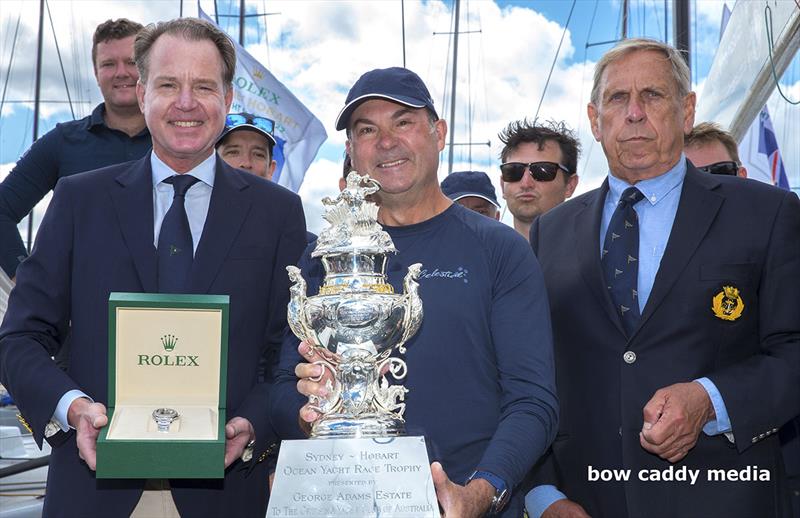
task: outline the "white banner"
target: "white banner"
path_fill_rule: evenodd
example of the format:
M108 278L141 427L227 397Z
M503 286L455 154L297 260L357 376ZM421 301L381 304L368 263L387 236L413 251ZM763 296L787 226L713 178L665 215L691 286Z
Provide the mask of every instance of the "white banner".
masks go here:
M236 69L233 80L234 97L230 113L245 112L275 120L274 135L277 141L273 151L273 157L278 164L271 180L297 193L301 185L306 171L314 159L318 150L328 136L321 122L277 79L239 44L232 40L236 50L237 58ZM198 5L199 17L208 21L215 22Z

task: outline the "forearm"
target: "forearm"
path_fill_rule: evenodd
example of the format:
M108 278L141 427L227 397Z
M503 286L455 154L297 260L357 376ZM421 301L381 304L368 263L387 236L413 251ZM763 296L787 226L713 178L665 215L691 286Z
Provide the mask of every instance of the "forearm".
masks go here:
M9 278L14 278L17 268L23 259L27 256L27 252L17 227L17 223L1 212L0 213L0 266Z
M504 478L511 488L520 483L525 475L545 452L556 435L558 420L558 403L555 391L555 379L548 303L541 274L534 258L530 256L520 264L530 273L521 278L514 278L506 292L496 301L492 322L498 368L502 393L500 422L478 467Z

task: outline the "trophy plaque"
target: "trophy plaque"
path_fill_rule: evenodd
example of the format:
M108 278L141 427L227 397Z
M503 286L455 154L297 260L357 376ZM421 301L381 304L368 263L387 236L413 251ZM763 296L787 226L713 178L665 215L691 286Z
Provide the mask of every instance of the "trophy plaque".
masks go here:
M417 332L422 321L423 305L418 293L417 279L422 265L417 263L410 266L403 282L403 293L399 295L387 281L385 271L390 255L396 253L393 242L377 221L378 206L368 198L381 188L377 181L353 171L347 176L347 186L336 199L324 198L326 227L321 233L311 257L321 260L326 273L318 294L308 296L306 283L297 267L289 266L287 270L291 281L288 322L295 335L312 346L320 359L314 362L330 373L327 398L309 397L310 403L322 415L312 426L310 441L283 441L267 516L340 517L440 517L423 437L405 437L404 400L407 389L401 384L390 383L388 377L401 382L408 371L403 359L390 356L395 347L404 354L406 341Z

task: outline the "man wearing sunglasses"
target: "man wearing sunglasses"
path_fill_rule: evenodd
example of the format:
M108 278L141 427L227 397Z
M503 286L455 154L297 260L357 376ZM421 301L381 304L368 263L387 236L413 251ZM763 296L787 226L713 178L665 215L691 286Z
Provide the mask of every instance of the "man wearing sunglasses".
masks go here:
M527 243L513 229L453 202L442 193L437 176L439 154L445 144L447 125L437 115L428 89L416 74L402 67L368 71L352 87L335 126L347 133L346 147L354 169L379 181L383 188L374 195L380 207L377 217L399 252L390 257L386 273L396 292L402 291L402 278L410 264L423 263L419 288L424 307L423 323L418 333L409 340L404 358L408 367L405 419L408 435L423 435L432 457L431 472L438 499L447 517L478 518L490 511L507 518L522 516L523 493L518 490L520 481L552 440L557 410L555 398L547 301L539 269ZM303 438L298 413L305 429L320 416L308 403L308 396L327 398L328 375L317 371L316 353L293 338L285 341L273 405L282 438ZM300 263L310 293L316 293L324 272L319 259L312 259L309 251Z
M787 516L790 510L777 430L800 412L800 305L796 304L800 275L800 201L795 194L762 183L698 171L684 155L684 135L694 127L695 101L684 56L674 48L655 40L629 39L618 44L597 62L588 114L593 134L604 150L610 173L601 187L560 205L533 222L530 240L544 271L552 317L560 409L559 435L536 474L537 484L526 500L531 516L593 516L657 518ZM756 465L762 478L744 475Z
M722 129L718 124L711 122L702 122L693 127L691 132L686 135L684 139L686 156L698 170L706 173L731 176L747 177L747 170L740 162L737 143L730 134Z
M563 123L549 122L542 124L532 123L526 120L511 122L498 136L504 146L501 152L501 183L502 193L513 216L514 228L528 240L530 225L535 218L562 203L573 194L578 182L576 171L580 145L573 132Z
M225 127L216 144L217 151L222 159L231 166L255 174L268 180L272 179L276 166L272 152L276 142L274 135L274 122L270 119L243 112L230 114L226 118Z

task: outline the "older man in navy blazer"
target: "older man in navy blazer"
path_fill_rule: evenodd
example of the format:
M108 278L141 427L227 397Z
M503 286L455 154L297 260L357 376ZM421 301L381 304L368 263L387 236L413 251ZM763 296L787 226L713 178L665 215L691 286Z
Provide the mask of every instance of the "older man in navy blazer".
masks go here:
M550 299L561 415L559 432L550 454L537 473L537 485L525 500L532 516L659 517L775 517L789 514L777 430L800 411L800 304L796 303L800 276L800 202L795 194L748 180L700 173L683 155L683 137L693 126L695 101L684 59L674 48L649 40L627 40L608 52L598 63L588 112L594 137L603 145L610 172L602 186L542 215L531 227L531 243L541 262Z
M149 26L136 38L135 51L140 74L137 96L153 139L153 152L140 160L62 179L41 227L32 256L21 265L0 335L0 380L9 388L40 445L44 436L53 444L44 516L126 516L150 512L141 509L144 480L98 480L94 477L96 437L107 421L107 300L111 291L229 294L230 298L230 327L227 386L226 473L224 480L172 480L160 486L169 506L184 516L263 516L266 508L266 471L258 459L275 437L268 419L266 387L257 382L257 366L268 338L284 327L289 286L284 266L296 262L305 244L305 227L300 198L277 185L227 166L213 152L232 99L231 81L235 66L235 52L227 36L212 25L196 19L181 19ZM73 344L69 372L60 371L51 360L71 323ZM255 440L254 458L248 464L239 458L250 441Z

